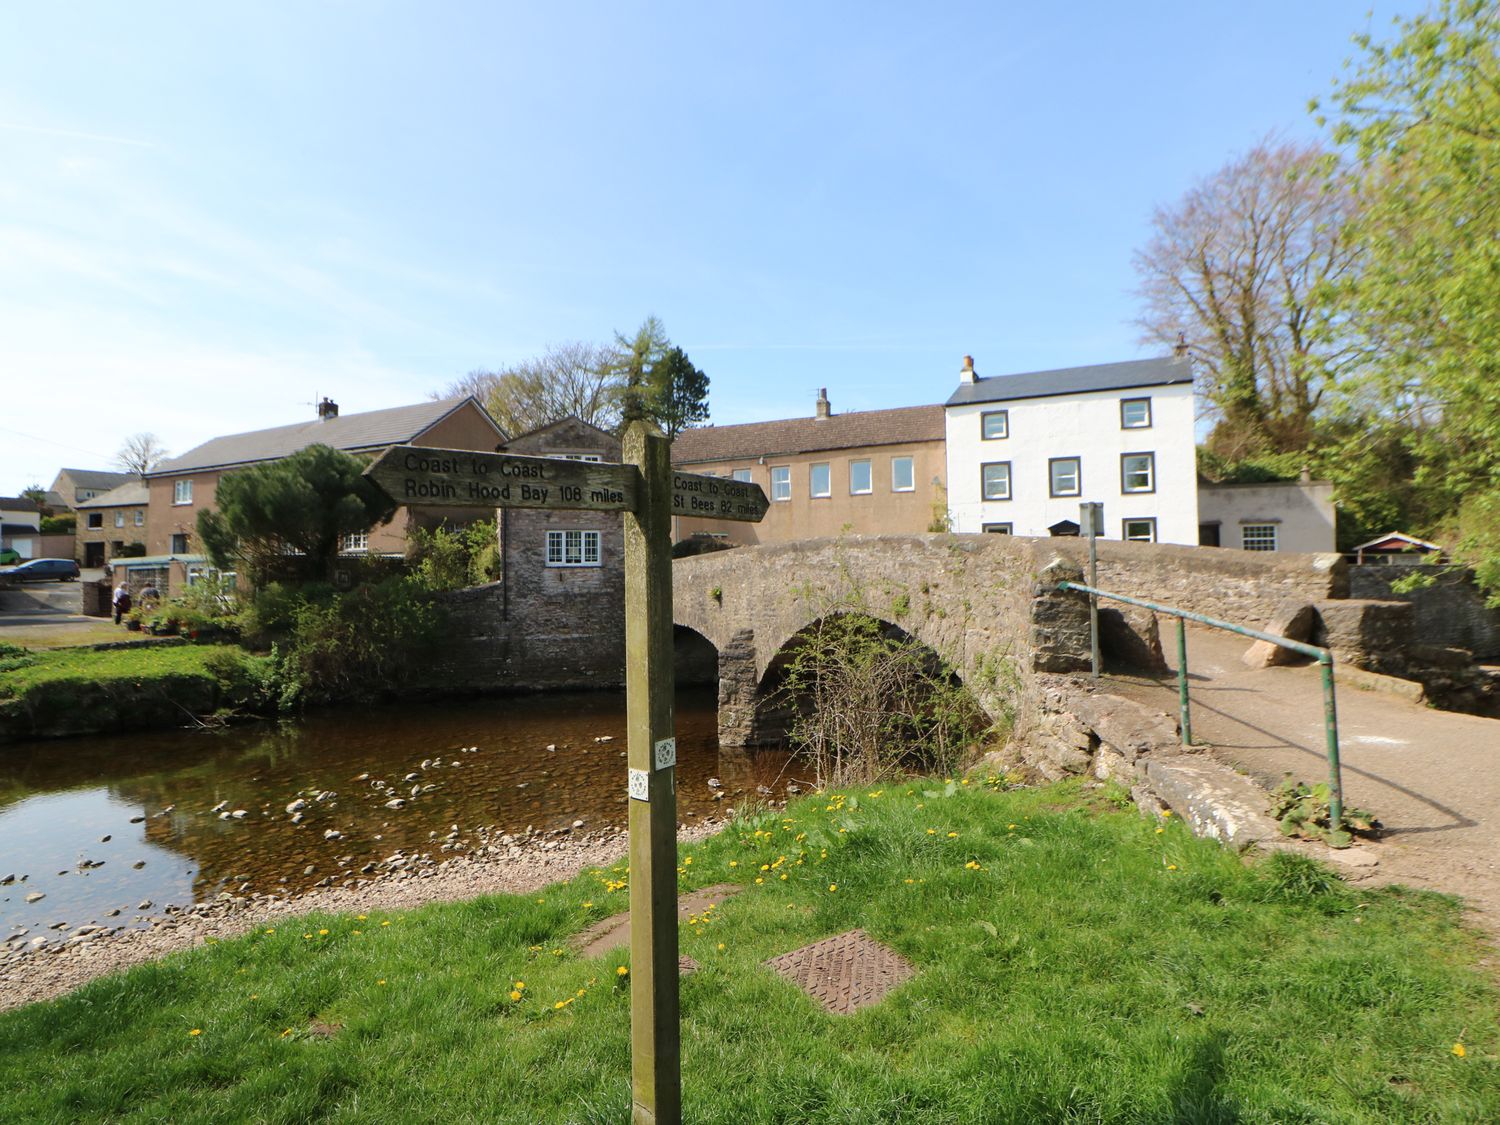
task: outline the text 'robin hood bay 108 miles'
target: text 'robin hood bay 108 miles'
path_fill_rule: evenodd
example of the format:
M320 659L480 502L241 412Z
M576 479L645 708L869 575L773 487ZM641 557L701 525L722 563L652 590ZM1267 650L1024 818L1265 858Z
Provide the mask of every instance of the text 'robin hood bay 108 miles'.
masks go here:
M632 465L409 446L391 446L367 469L365 474L401 504L567 510L637 511L638 470ZM671 515L759 522L770 505L762 489L756 484L699 474L673 472L671 480Z

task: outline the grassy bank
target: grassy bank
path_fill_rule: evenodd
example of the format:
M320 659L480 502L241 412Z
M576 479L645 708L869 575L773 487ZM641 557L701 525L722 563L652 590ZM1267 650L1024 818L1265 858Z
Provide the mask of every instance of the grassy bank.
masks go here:
M745 889L682 927L682 949L703 967L682 986L685 1119L722 1122L1467 1121L1500 1119L1496 991L1477 966L1482 949L1445 898L1396 890L1353 890L1293 856L1250 867L1170 820L1158 824L1075 784L1011 793L921 783L802 801L681 852L683 889L730 881ZM569 936L626 906L625 871L592 871L533 896L494 898L391 915L306 917L94 983L73 996L0 1016L0 1120L437 1120L622 1122L629 1119L627 951L586 960L568 951ZM761 965L768 958L858 925L915 963L919 974L883 1003L851 1017L829 1016Z
M12 648L0 654L0 741L179 725L224 706L241 706L255 696L259 659L230 646L205 645L163 646L152 645L110 650L64 649L18 652Z

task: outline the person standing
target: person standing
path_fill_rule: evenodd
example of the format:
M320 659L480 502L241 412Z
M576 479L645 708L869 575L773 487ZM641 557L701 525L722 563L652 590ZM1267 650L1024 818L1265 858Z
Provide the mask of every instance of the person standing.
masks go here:
M124 615L131 611L132 600L128 585L122 581L115 589L112 596L112 602L114 613L114 623L119 626Z

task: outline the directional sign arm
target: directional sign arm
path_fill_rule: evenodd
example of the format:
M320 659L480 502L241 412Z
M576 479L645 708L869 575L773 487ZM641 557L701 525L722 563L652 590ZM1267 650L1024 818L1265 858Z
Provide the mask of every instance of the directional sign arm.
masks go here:
M364 472L400 505L611 511L634 511L637 500L638 470L630 465L401 445L388 447Z

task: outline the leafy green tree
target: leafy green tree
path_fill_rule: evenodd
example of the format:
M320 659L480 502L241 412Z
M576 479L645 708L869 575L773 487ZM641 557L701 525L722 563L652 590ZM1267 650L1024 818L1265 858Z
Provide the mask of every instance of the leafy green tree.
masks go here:
M668 438L673 438L685 428L707 420L709 413L707 397L710 377L694 366L680 347L671 346L651 368L646 379L643 407L644 414L658 425Z
M1395 40L1384 44L1365 34L1355 39L1362 52L1347 78L1336 84L1332 105L1336 139L1352 146L1361 163L1362 212L1353 231L1365 247L1362 269L1339 286L1343 306L1372 356L1368 372L1348 394L1349 410L1364 415L1370 428L1398 437L1412 457L1414 492L1409 510L1419 533L1462 532L1460 510L1500 511L1500 470L1500 209L1500 6L1492 0L1441 0L1430 12L1398 22ZM1500 542L1486 548L1471 533L1469 549L1485 574L1496 574Z
M199 512L198 533L212 562L222 569L243 569L257 586L288 571L299 572L303 578L329 577L343 536L366 531L390 520L396 508L388 496L363 476L365 461L324 445L313 445L282 459L223 475L216 490L216 511Z

